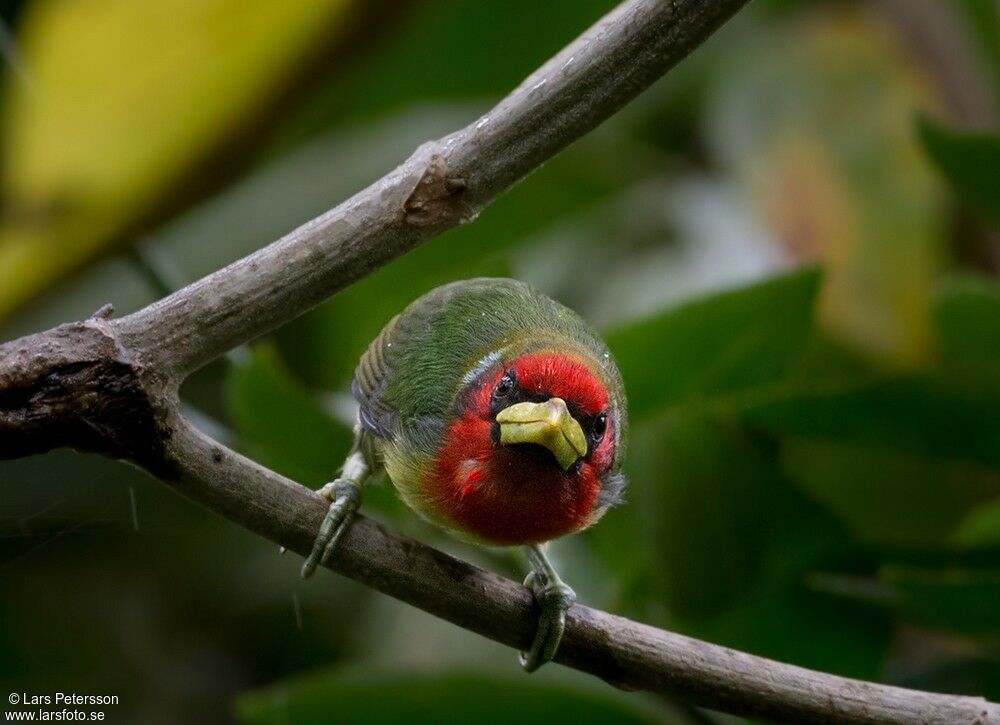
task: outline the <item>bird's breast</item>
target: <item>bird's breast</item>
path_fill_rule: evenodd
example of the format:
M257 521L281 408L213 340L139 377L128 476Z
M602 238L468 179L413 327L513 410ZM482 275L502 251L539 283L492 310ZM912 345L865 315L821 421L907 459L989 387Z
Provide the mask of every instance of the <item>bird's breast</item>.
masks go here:
M452 423L445 433L443 444L433 465L429 467L421 484L421 498L434 506L439 517L447 520L448 526L469 537L494 545L516 545L548 541L580 530L590 523L600 488L596 472L585 462L566 473L554 462L550 452L535 446L497 446L491 438L491 420L468 417Z

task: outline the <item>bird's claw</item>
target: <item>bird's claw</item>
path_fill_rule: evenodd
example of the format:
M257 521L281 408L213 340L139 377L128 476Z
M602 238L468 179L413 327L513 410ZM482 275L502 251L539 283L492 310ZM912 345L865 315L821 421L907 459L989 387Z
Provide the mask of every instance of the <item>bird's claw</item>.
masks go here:
M537 571L531 571L523 582L533 593L541 611L535 636L529 651L520 655L519 659L522 666L529 673L535 671L544 664L552 660L560 644L565 628L566 612L572 607L576 600L575 592L560 580L550 581L548 577Z
M349 526L360 504L361 498L361 489L353 480L340 478L326 485L318 492L331 502L329 509L319 531L310 554L302 566L301 573L302 578L309 578L317 567L325 564Z

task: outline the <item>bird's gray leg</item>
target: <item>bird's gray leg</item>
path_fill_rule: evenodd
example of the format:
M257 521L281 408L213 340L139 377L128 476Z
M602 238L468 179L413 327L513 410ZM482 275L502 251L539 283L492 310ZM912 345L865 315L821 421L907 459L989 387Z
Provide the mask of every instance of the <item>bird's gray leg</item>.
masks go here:
M520 654L520 661L526 672L532 672L553 658L560 644L565 627L565 616L576 600L575 592L562 581L546 556L541 544L524 547L532 569L525 579L524 585L532 590L541 611L535 636L530 651Z
M312 550L302 567L300 575L304 578L310 577L318 566L325 564L349 526L361 500L361 488L372 472L373 467L366 434L357 424L354 430L354 442L337 479L324 485L318 492L331 502L329 509L321 526Z

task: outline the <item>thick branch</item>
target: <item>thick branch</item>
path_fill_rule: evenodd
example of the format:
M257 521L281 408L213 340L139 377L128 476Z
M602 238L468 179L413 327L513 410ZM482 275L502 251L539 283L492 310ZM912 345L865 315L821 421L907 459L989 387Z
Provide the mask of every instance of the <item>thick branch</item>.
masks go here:
M536 73L478 122L440 141L424 145L402 166L343 204L260 251L118 322L99 316L0 346L0 458L25 455L64 445L133 460L220 515L302 554L308 552L327 505L321 497L213 442L180 416L175 392L186 374L232 347L262 335L430 237L471 218L502 191L615 112L692 49L739 8L745 0L629 0ZM571 611L557 661L626 688L652 690L718 710L776 721L874 723L1000 723L1000 707L981 699L923 693L831 676L729 650L577 605ZM537 620L531 593L516 583L454 559L425 545L392 535L376 523L359 517L340 545L331 565L336 571L468 629L514 647L526 648Z
M109 307L87 320L63 325L51 330L0 345L0 459L26 456L65 446L135 461L157 475L169 474L164 443L171 433L165 424L170 399L139 381L141 370L129 353L118 344L113 326L106 318Z
M229 349L276 328L431 237L474 217L494 198L550 158L607 119L701 43L748 0L631 0L618 7L536 72L477 122L443 139L423 145L403 165L343 203L267 247L118 322L126 347L143 351L146 365L178 379Z

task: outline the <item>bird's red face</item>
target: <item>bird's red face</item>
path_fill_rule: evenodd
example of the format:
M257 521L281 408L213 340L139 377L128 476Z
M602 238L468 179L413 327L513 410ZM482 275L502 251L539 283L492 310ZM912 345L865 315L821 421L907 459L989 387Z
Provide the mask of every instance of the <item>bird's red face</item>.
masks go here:
M454 527L488 543L507 545L544 542L585 528L595 520L602 476L614 462L617 430L606 387L583 358L554 351L527 353L507 364L495 363L469 382L458 398L457 416L448 428L426 488L444 514L453 522Z

